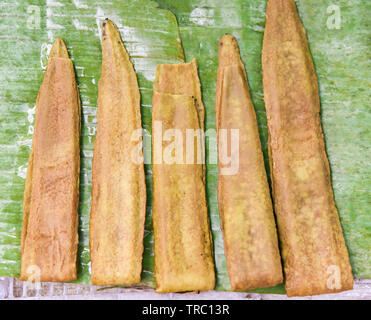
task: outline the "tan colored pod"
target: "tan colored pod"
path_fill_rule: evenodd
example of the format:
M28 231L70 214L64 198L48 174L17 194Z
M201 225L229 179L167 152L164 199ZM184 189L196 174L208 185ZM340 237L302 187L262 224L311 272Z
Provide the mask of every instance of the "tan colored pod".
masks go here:
M98 87L98 123L94 149L93 164L92 198L90 224L91 280L93 285L126 285L139 283L141 279L144 227L146 206L146 192L144 166L142 161L141 136L135 134L141 132L140 95L136 74L127 52L120 37L119 31L112 21L106 19L102 28L102 71Z
M69 58L67 49L62 39L57 38L52 47L42 85L40 89L36 104L36 116L32 147L27 173L23 207L24 213L22 236L21 261L21 280L44 281L70 281L77 278L78 215L80 158L80 100L72 62Z
M219 169L218 194L219 210L223 232L225 252L230 282L232 290L248 290L273 286L283 281L281 262L278 245L277 234L268 182L266 174L255 112L251 99L244 66L240 58L237 40L230 35L224 35L219 42L219 62L216 92L216 119L218 135ZM225 145L231 145L232 141L237 145L236 160L223 164L222 152L227 153L231 147L226 148ZM232 130L238 130L239 139L235 141L231 139ZM219 135L223 129L228 135Z
M203 153L197 158L198 151L204 147L201 138L194 145L194 158L187 163L186 158L186 129L203 130L203 107L201 99L201 91L197 71L197 64L194 60L189 64L158 65L154 87L152 121L153 157L153 215L155 259L155 268L157 288L156 292L175 292L212 290L215 285L215 278L212 247L212 240L209 223L205 189L205 177L204 166L201 161ZM180 143L183 149L180 161L172 164L165 156L169 142L163 142L162 134L166 135L167 129L176 129L182 136Z
M165 93L176 95L187 95L195 97L197 104L197 109L200 120L200 125L203 130L204 126L205 110L203 103L201 92L201 86L197 69L197 63L194 58L190 63L178 64L161 64L157 66L156 78L154 82L153 89L154 92Z
M324 141L320 119L320 104L317 79L311 55L309 50L305 31L299 18L294 0L269 0L267 5L266 20L262 54L264 94L268 122L270 163L273 186L274 201L284 266L286 291L288 296L302 296L329 293L352 289L353 285L353 278L347 250L345 244L332 190L329 165L325 150Z

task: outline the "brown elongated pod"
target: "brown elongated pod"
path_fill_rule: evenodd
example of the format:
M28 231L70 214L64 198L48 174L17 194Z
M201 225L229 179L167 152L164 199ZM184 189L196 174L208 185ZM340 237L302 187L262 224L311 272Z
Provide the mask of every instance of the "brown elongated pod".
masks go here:
M238 46L236 39L230 35L224 35L219 42L219 61L216 91L216 120L218 135L219 169L218 194L219 210L223 232L225 252L230 282L232 290L247 290L273 286L283 281L281 262L278 245L277 234L269 188L266 174L255 112L251 99L245 69L240 57ZM235 148L237 152L231 151L230 163L224 163L227 155L222 156L222 153ZM232 140L232 130L238 130L238 140ZM227 135L220 135L223 129ZM229 148L224 147L229 144Z
M99 285L114 285L139 283L141 278L145 214L146 206L146 192L144 167L142 159L141 134L140 95L136 74L127 52L121 39L119 31L112 21L106 19L102 28L102 71L98 86L98 123L94 149L93 164L92 198L90 224L91 274L92 284Z
M203 128L203 120L204 114L196 63L194 59L191 63L170 65L158 65L154 87L152 119L153 159L153 217L155 257L155 268L157 292L175 292L212 290L215 285L215 279L212 249L212 240L209 223L205 189L205 177L204 166L201 161L203 157L203 145L200 132ZM175 137L173 142L177 147L174 152L178 159L174 160L171 155L168 133L174 133ZM192 130L193 147L187 148L186 138L188 130Z
M36 104L36 115L32 147L26 179L23 210L24 211L21 253L21 280L44 281L70 281L77 278L78 215L80 158L80 101L73 64L69 57L67 49L62 39L57 38L52 47L42 85L40 89Z
M284 262L285 284L288 296L302 296L336 292L351 289L353 285L353 278L347 250L345 244L332 190L329 165L325 150L324 141L320 119L320 104L317 79L305 32L299 17L294 0L269 0L267 5L266 20L262 54L264 95L268 122L270 162L275 206L281 246L281 254Z

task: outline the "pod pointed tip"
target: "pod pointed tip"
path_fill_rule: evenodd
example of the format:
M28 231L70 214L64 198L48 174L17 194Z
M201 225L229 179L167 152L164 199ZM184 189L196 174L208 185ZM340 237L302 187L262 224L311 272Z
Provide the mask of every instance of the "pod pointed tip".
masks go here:
M112 21L107 18L105 18L102 24L102 27L104 30L107 24L108 23L109 23Z
M239 47L236 39L233 35L229 34L225 34L220 38L219 43L219 62L223 65L225 66L240 63L240 56Z
M107 18L106 18L102 24L102 37L104 41L106 36L107 35L114 36L118 34L119 34L119 32L118 28L115 23L111 20Z
M56 57L63 58L69 58L69 56L67 48L64 42L61 38L57 37L53 44L50 52L49 59L52 58Z
M122 41L121 35L119 30L115 23L107 18L103 21L102 28L102 46L104 47L108 46L109 47L113 47L119 45L119 46L123 44Z

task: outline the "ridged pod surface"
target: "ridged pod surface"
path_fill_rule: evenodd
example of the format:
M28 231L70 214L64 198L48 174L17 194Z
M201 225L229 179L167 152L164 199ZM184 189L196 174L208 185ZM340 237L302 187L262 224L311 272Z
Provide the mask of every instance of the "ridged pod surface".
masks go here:
M204 147L200 134L197 142L193 146L194 156L187 164L186 159L187 142L186 142L187 130L203 131L204 109L201 98L201 89L197 71L197 65L195 59L191 62L186 64L158 65L154 85L152 127L153 151L153 213L156 292L174 292L212 290L215 285L215 278L212 247L212 238L210 230L205 189L205 171L203 162ZM182 140L178 142L177 148L181 146L182 151L179 155L179 163L169 163L166 150L170 145L165 139L167 129L174 129L181 133ZM161 124L161 132L157 127Z
M52 46L43 82L36 103L36 116L32 147L26 179L23 210L24 211L21 256L21 280L46 281L70 281L76 279L77 275L78 216L79 192L80 152L80 101L73 64L69 57L66 47L62 39L57 38Z
M241 60L237 41L232 35L224 35L219 42L219 63L216 90L216 123L218 134L219 167L218 198L221 223L223 231L225 253L230 281L232 290L248 290L273 286L283 282L281 262L278 246L277 234L272 205L254 108L251 99L245 69ZM232 130L238 130L238 141L232 140ZM231 157L230 163L223 163L227 155ZM227 130L226 135L221 135L221 130ZM232 152L236 155L234 161L233 157Z
M119 285L139 283L141 279L144 227L146 204L146 192L144 166L142 162L140 96L136 73L121 39L119 31L112 21L106 19L102 28L102 71L98 86L98 123L94 149L93 165L91 215L90 220L90 243L92 267L91 272L91 279L93 285Z
M267 6L267 15L262 54L264 97L267 115L269 138L269 151L275 209L281 246L281 253L284 263L285 285L288 296L302 296L329 293L352 289L353 285L352 273L332 190L329 165L326 153L320 118L320 103L317 79L304 28L299 18L294 0L269 0Z

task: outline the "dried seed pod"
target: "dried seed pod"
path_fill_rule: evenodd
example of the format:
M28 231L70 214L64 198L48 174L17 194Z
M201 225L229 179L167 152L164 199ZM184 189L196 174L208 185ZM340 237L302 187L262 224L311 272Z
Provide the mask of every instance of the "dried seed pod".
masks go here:
M157 288L156 292L175 292L212 290L215 285L215 279L212 246L212 238L209 224L205 186L205 170L202 161L204 149L201 132L193 146L194 153L192 159L185 160L192 152L187 147L186 138L188 130L203 131L204 110L201 98L201 91L195 59L191 63L167 65L158 65L154 87L152 121L153 157L153 220L154 228L155 268ZM169 143L163 141L162 136L168 129L175 130L180 134L180 141L174 141L180 150L179 154L180 162L174 163L165 158L165 150ZM162 132L156 128L158 122L162 126Z
M24 217L22 235L21 262L21 280L46 281L70 281L76 279L77 275L78 216L80 157L80 100L72 62L69 58L67 49L62 39L57 38L52 47L42 85L36 103L36 116L32 148L27 173L24 200Z
M281 245L281 254L284 262L285 284L288 296L302 296L336 292L351 289L353 285L351 268L334 199L331 183L329 163L326 155L320 117L320 104L317 79L305 32L299 17L294 0L268 0L266 16L267 15L262 54L264 94L267 115L269 136L269 150L275 209Z
M268 182L266 174L255 112L251 99L245 69L240 57L237 41L230 35L224 35L219 42L219 62L216 92L216 120L218 135L219 169L218 194L219 210L223 232L225 252L230 282L232 290L248 290L273 286L283 281L282 270L278 244L277 234ZM223 163L222 153L231 150L231 163ZM238 130L238 140L234 141L232 137L232 130ZM221 130L227 130L228 137L220 135ZM231 147L225 148L226 144ZM223 141L227 137L231 138ZM233 148L237 148L235 153Z
M90 241L92 268L92 283L96 285L118 285L139 283L141 278L144 228L146 204L146 193L144 165L140 160L142 156L142 149L137 150L142 140L141 135L138 140L134 137L136 130L141 130L140 95L136 74L127 52L121 39L119 31L112 21L104 20L102 31L102 71L98 86L98 123L94 149L93 164L92 196L90 226Z

